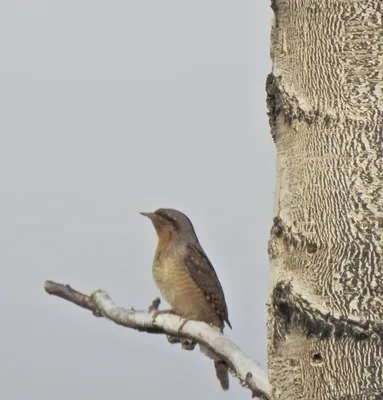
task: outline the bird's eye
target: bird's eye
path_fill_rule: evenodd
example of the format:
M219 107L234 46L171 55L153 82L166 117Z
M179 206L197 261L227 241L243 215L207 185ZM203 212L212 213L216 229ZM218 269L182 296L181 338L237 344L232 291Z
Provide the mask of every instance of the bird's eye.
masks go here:
M175 222L175 219L168 214L169 213L164 212L160 211L162 212L157 212L157 215L162 218L166 220L171 222Z

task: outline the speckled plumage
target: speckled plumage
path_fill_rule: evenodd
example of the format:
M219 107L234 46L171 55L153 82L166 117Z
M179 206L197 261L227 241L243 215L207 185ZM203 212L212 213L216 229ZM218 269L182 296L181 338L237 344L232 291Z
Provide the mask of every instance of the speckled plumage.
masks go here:
M231 327L224 295L222 288L215 271L199 242L191 222L184 214L176 210L168 209L160 209L153 213L141 213L151 219L158 235L158 244L153 263L153 278L163 297L170 305L176 314L184 318L206 322L223 332L225 321ZM220 360L216 360L208 350L202 348L203 353L214 359L217 375L223 389L227 390L229 385L227 364Z

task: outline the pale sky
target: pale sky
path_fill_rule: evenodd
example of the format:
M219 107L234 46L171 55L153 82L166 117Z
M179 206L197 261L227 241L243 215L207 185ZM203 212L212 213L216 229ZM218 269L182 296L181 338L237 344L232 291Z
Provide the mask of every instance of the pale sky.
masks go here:
M213 364L198 351L185 352L177 345L169 345L164 336L150 335L123 328L44 292L43 285L47 279L69 284L86 294L97 288L106 289L117 304L125 307L146 308L159 293L152 280L151 266L157 237L152 226L139 212L165 207L179 209L189 216L224 288L233 330L224 332L262 366L266 365L266 308L268 276L267 242L272 216L275 167L275 148L269 132L265 101L265 81L271 67L269 56L269 35L272 14L267 1L194 0L98 1L1 0L0 5L0 225L2 293L2 314L0 354L0 398L5 400L130 399L249 399L251 395L232 378L230 392L223 393L215 376Z

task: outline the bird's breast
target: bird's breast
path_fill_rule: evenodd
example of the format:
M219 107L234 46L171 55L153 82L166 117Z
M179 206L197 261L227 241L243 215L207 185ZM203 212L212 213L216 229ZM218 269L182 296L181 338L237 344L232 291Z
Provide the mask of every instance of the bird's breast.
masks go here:
M188 275L185 269L179 259L175 257L166 257L155 260L153 264L153 277L156 284L161 293L167 302L172 306L174 301L175 293L181 290L186 286L191 286L191 281L188 285L187 281L191 279L191 277L186 275Z
M221 327L222 323L207 300L202 290L190 275L183 261L183 257L178 256L175 254L169 256L156 258L153 264L153 277L156 284L161 293L162 297L167 301L175 312L182 317L202 321L216 325Z

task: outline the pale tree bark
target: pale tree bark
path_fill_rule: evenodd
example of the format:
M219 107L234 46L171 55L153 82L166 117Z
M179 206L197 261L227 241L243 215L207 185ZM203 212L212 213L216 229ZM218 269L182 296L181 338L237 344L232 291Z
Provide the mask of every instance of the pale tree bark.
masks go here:
M273 68L267 83L269 115L272 133L277 149L277 176L274 219L269 242L271 269L268 328L268 372L273 400L383 399L383 265L382 258L383 236L383 176L382 167L383 145L383 0L274 0L272 6L275 13L275 21L271 37L271 53Z

